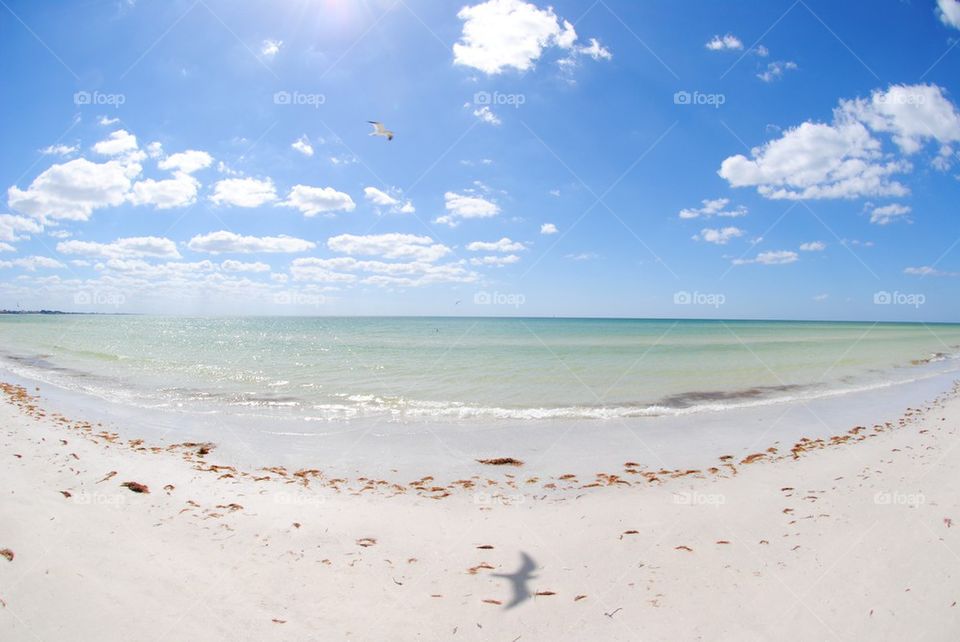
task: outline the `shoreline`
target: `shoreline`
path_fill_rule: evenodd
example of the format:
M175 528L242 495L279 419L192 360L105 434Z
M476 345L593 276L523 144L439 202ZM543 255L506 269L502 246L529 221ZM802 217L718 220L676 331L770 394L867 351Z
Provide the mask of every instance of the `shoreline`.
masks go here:
M0 503L0 549L9 549L15 559L0 562L0 633L8 639L236 639L241 640L512 639L770 639L955 639L960 627L960 593L954 551L960 551L960 475L960 451L952 447L960 437L960 386L907 414L889 428L862 430L756 458L752 463L732 462L719 473L666 475L660 483L627 474L603 479L603 490L587 480L549 490L521 479L522 469L488 469L505 475L502 483L479 490L461 485L434 491L433 480L418 480L402 494L374 480L328 485L311 474L273 473L268 481L217 467L214 450L200 457L201 443L158 454L147 444L130 444L105 428L48 414L23 391L7 387L2 407L1 482L6 490ZM520 572L526 581L517 605L509 576Z
M937 399L951 389L960 375L957 371L933 372L905 382L805 399L681 415L623 419L504 422L475 420L461 423L415 421L353 420L319 425L294 417L238 414L197 414L164 408L149 409L62 387L0 368L0 380L15 383L41 396L47 412L100 423L127 440L136 440L156 448L178 448L184 442L216 444L212 462L253 473L265 467L299 470L322 470L328 478L357 478L362 476L396 483L426 477L461 481L499 473L496 468L478 465L476 460L508 457L526 462L527 466L507 471L568 487L571 476L588 483L607 476L634 481L651 472L705 471L761 453L786 452L804 441L821 443L846 434L854 426L873 428L896 423L907 408Z
M372 479L329 485L316 475L272 472L270 481L217 466L215 450L200 456L201 443L159 453L146 443L131 443L101 427L47 413L22 390L6 387L2 406L0 530L0 547L16 556L0 563L0 637L11 639L237 639L241 640L412 639L762 639L955 639L960 623L955 551L960 551L960 449L960 386L907 414L889 427L855 430L828 440L717 466L719 473L665 475L659 484L642 475L612 473L597 488L592 479L544 490L546 479L527 485L520 469L489 468L499 484L480 489L419 479L402 493ZM523 578L519 604L512 587L510 575Z
M397 468L390 468L395 475L392 480L360 475L351 480L315 467L289 468L276 462L262 461L265 465L247 468L222 460L216 464L218 444L212 441L187 441L164 444L148 443L142 438L122 438L123 427L104 427L103 423L71 419L58 412L46 410L41 405L39 395L31 394L24 385L0 382L0 394L25 415L35 420L48 419L79 436L99 445L107 444L137 453L159 456L177 455L195 470L217 474L217 479L247 479L256 482L295 483L305 488L331 489L336 492L358 493L388 491L391 497L411 492L432 499L441 499L462 491L477 492L507 490L526 494L571 492L602 487L659 485L678 478L723 479L736 476L742 466L799 459L808 453L827 448L856 444L886 432L903 428L921 411L909 405L900 417L871 425L856 425L844 432L813 438L805 436L785 447L777 439L765 447L751 447L748 453L737 456L728 454L720 455L709 465L699 468L685 467L651 469L635 461L627 460L619 468L587 475L568 473L549 475L525 468L528 462L514 457L508 452L474 459L476 472L467 478L443 479L434 474L427 474L411 482L402 482ZM960 379L956 379L949 390L920 405L933 406L952 399L960 403Z

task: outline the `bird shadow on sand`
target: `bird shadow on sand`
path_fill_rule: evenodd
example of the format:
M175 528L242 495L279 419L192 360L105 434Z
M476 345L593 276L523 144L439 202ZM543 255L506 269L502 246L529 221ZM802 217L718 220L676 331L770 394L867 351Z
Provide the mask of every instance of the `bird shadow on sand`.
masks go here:
M512 573L507 574L495 573L490 575L508 580L511 586L513 594L511 599L504 607L504 609L510 609L519 605L530 598L532 594L528 586L528 582L536 577L533 574L537 567L533 559L526 552L521 552L521 564L519 569Z

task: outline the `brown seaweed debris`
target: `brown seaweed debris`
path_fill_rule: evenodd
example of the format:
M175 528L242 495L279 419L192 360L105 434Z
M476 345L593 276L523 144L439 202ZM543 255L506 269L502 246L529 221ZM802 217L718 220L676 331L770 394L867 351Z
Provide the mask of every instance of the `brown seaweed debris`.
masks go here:
M629 530L625 531L621 534L619 539L621 539L622 540L625 535L638 535L640 531L636 530Z
M375 538L365 537L356 540L356 545L363 547L370 547L376 544L377 540Z
M587 598L587 595L577 595L574 599L573 601L579 601Z
M493 570L495 567L485 562L481 562L481 563L475 566L471 567L467 569L467 573L471 575L476 575L478 571L483 570Z
M109 480L118 474L117 471L112 471L108 473L105 476L97 482L95 483L101 483Z
M523 461L510 457L499 457L501 458L483 459L475 460L479 463L486 465L501 466L505 465L514 466L520 466L525 465Z
M7 561L11 562L14 560L15 556L14 552L10 549L7 548L0 550L0 557L3 557L7 559Z
M502 603L501 601L493 599L483 599L481 603L485 603L495 605L501 605Z
M149 494L149 488L145 485L137 482L129 481L121 484L121 486L127 488L132 492L140 494Z
M740 463L741 465L754 463L759 460L767 457L767 453L755 453L750 455L749 455L743 459Z
M480 545L475 548L482 550L489 550L494 549L494 545Z
M538 591L533 594L536 596L552 596L556 595L556 593L552 591L546 590L544 591Z
M675 546L675 550L680 550L688 552L693 552L693 549L685 545Z
M68 499L72 497L72 493L71 493L68 491L60 491L60 492L64 497Z

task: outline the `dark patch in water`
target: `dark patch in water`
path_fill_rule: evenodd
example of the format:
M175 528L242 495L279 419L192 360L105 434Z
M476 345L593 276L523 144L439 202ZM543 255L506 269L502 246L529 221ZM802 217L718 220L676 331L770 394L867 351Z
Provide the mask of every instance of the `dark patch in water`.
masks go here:
M659 400L655 405L679 409L691 407L700 403L722 401L729 401L761 398L772 393L793 391L807 386L792 384L783 385L750 387L746 389L731 391L695 391L670 395Z

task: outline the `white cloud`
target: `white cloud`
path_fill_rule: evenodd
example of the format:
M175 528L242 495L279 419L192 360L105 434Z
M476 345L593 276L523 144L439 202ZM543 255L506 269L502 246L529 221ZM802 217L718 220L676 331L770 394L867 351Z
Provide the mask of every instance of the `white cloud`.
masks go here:
M365 187L364 192L365 198L376 205L385 206L393 206L398 204L398 201L385 192L374 187Z
M863 122L874 131L888 133L905 154L915 154L927 140L934 140L940 143L950 143L960 141L960 113L952 102L947 99L940 87L931 84L921 85L892 85L886 91L874 90L869 99L841 100L840 109L844 114Z
M821 241L814 241L802 243L798 248L802 251L813 252L817 252L822 251L826 249L826 244Z
M732 239L740 237L744 235L744 230L731 226L721 228L703 228L697 235L693 236L693 240L701 240L710 243L720 245L725 245Z
M284 42L281 40L266 39L261 44L261 53L264 57L273 58L279 51Z
M28 234L43 232L43 226L35 220L27 217L8 214L2 214L0 217L0 241L13 242L24 240L29 238Z
M585 55L597 61L602 60L612 60L612 53L606 47L602 46L596 38L589 38L589 45L583 46L577 50L580 54Z
M310 157L314 156L314 149L306 135L303 135L292 143L291 147L305 156Z
M163 170L179 172L191 174L201 169L204 169L212 165L213 159L210 154L204 151L192 150L176 153L158 162L158 167Z
M329 160L332 164L336 166L341 165L350 165L358 163L359 159L354 155L349 153L336 156L330 156Z
M40 153L44 155L54 155L65 156L78 151L78 146L70 146L62 144L57 144L46 147L40 150Z
M476 281L479 276L457 263L437 264L431 262L415 260L408 262L389 262L370 260L360 260L350 257L339 257L330 259L309 258L297 259L293 262L290 269L295 281L308 281L334 283L347 283L358 282L364 285L373 285L383 287L417 287L439 283L467 283ZM351 272L367 273L361 278Z
M389 208L390 212L407 214L415 212L415 208L410 200L401 201L402 196L399 195L398 190L391 190L398 193L396 197L384 191L374 187L369 186L364 188L364 197L376 206L384 208Z
M178 172L174 178L162 180L146 179L135 183L128 197L129 201L136 205L152 204L158 209L167 209L189 205L195 202L200 183L187 173Z
M763 45L759 45L751 51L756 55L760 57L767 57L769 54L769 50Z
M730 202L730 199L724 198L706 199L702 201L703 207L699 208L688 208L684 209L679 212L679 218L683 219L708 218L714 216L732 218L745 216L749 213L745 206L741 206L731 209L726 209Z
M272 179L236 178L219 180L214 185L214 193L209 199L216 204L225 204L248 208L257 207L266 203L276 200L277 196Z
M800 259L796 252L783 250L779 251L773 251L761 252L753 259L736 259L731 262L735 265L757 264L768 265L777 265L790 264Z
M557 16L551 6L541 10L534 4L520 0L488 0L479 4L462 8L457 15L464 22L461 38L453 47L454 63L471 67L488 74L498 74L508 69L526 71L533 67L547 48L554 47L576 54L582 53L596 59L609 59L611 53L593 39L588 46L576 47L577 35L573 25Z
M470 194L459 194L452 192L445 192L445 207L448 214L439 217L434 221L439 224L444 224L454 227L458 225L461 219L473 219L494 217L500 213L500 207L495 203L484 198Z
M812 298L814 301L821 302L826 300L829 298L829 294L825 293L821 293L821 294L814 295Z
M785 131L781 137L751 150L751 160L742 155L731 156L724 160L718 173L734 187L755 186L760 194L771 199L855 198L861 196L902 196L908 192L907 188L890 177L894 174L909 171L911 165L902 161L887 161L882 157L879 141L874 138L863 124L853 121L843 121L834 125L806 122L797 127Z
M4 242L0 242L0 252L15 252L16 248L13 246L9 244Z
M551 223L543 223L540 228L540 234L545 235L552 235L558 233L558 229L555 224Z
M716 51L743 50L743 44L741 40L732 34L728 33L724 36L714 35L705 45L708 50Z
M911 207L896 203L892 203L884 206L872 208L870 219L870 223L880 225L887 225L891 223L903 220L909 222L908 214L912 211Z
M56 250L63 254L67 254L112 259L142 258L146 257L157 258L181 258L173 240L160 237L128 237L118 239L110 243L104 243L74 240L62 241L57 244Z
M98 121L98 124L102 126L109 126L117 123L121 119L114 117L116 118L112 118L105 116L101 116Z
M397 233L385 233L387 234L361 236L345 234L328 238L327 247L333 251L349 255L370 256L378 256L391 259L412 259L417 261L430 262L436 261L451 252L450 248L434 241L431 237Z
M44 223L58 219L86 221L95 209L119 205L123 202L131 184L128 168L118 161L113 160L97 164L81 157L62 164L53 165L36 177L25 191L13 186L8 189L8 203L11 208L30 215Z
M475 241L470 243L465 247L470 251L503 252L501 253L521 251L528 249L523 243L512 241L509 237L504 237L494 242L489 242Z
M306 251L315 248L316 244L310 241L284 235L273 237L264 237L244 236L228 231L222 230L201 235L194 236L187 244L188 248L194 251L213 254L234 253L240 254L251 253L294 253Z
M128 259L112 258L103 263L99 263L94 267L100 271L112 271L121 272L128 276L150 279L172 278L179 282L186 277L195 277L205 273L213 272L216 268L215 264L208 260L196 262L177 262L151 263L138 259Z
M841 100L835 110L832 124L806 122L782 133L780 137L752 150L750 159L742 155L731 156L722 162L719 174L735 187L754 186L762 196L773 199L853 198L865 196L904 196L910 191L892 176L912 171L913 167L907 158L883 153L881 142L872 133L888 133L903 155L916 154L928 140L941 145L934 166L941 169L951 160L943 155L949 143L960 141L960 113L937 85L894 85L885 90L875 90L869 99Z
M136 136L122 129L111 133L108 138L93 145L93 149L96 153L108 156L117 156L124 155L137 150L138 146Z
M942 271L931 266L922 266L920 267L908 267L904 269L904 274L915 276L953 277L960 276L960 273L944 271Z
M158 141L153 141L146 146L146 152L149 157L154 159L163 157L163 149L162 144Z
M470 264L476 266L487 266L502 267L506 265L514 264L520 260L520 257L514 254L501 256L495 255L491 255L480 257L470 259Z
M481 121L487 124L497 126L502 123L501 119L491 110L489 106L484 105L473 111L473 115L477 117Z
M353 200L348 194L338 191L331 187L323 188L297 184L291 189L286 200L279 204L280 206L298 208L305 216L310 217L320 214L339 211L353 211L356 206Z
M252 272L256 273L269 272L271 268L268 264L261 262L245 262L229 259L222 262L220 268L226 272Z
M585 253L568 254L564 256L564 258L575 261L586 261L593 260L599 258L598 254L591 252L583 252Z
M67 267L62 263L52 258L41 256L30 256L6 261L0 261L0 268L20 267L30 271L34 271L39 268L50 269L57 269Z
M289 270L295 281L305 281L327 283L352 283L358 280L357 275L331 270L327 259L307 258L294 259Z
M797 63L790 61L775 61L769 63L764 71L757 74L756 77L765 82L769 83L782 78L785 71L792 71L798 69Z
M936 12L939 18L945 25L960 29L960 0L937 0L937 8Z

